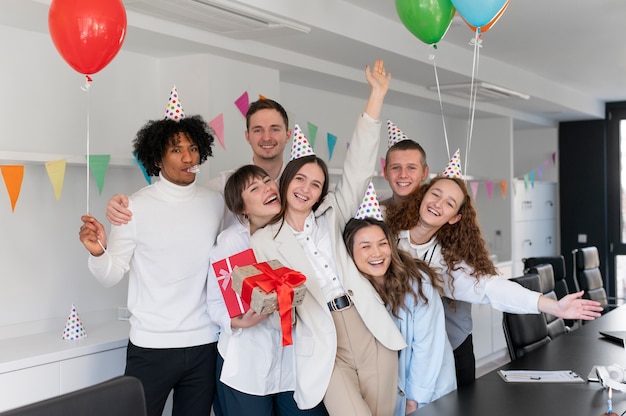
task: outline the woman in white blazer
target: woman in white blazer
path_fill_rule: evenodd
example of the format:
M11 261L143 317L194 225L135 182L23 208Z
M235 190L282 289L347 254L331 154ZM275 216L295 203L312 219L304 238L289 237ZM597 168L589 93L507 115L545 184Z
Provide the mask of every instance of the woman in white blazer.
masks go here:
M278 259L286 266L299 271L307 277L306 286L308 290L302 304L296 308L297 318L294 330L296 377L295 399L299 407L305 409L314 407L323 400L330 415L350 416L377 415L392 415L397 391L397 351L405 347L406 343L387 312L384 303L369 282L357 270L342 241L342 229L356 211L374 170L380 135L380 111L390 80L382 61L376 61L373 70L366 68L366 78L371 88L371 93L364 113L359 117L344 163L342 176L333 192L328 192L328 172L324 162L313 154L291 160L280 178L281 213L274 222L252 235L251 244L259 261Z

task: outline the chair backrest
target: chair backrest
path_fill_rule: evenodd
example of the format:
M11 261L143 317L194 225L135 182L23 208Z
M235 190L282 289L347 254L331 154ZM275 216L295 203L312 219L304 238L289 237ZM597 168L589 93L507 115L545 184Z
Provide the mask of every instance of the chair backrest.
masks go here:
M574 266L575 273L580 289L585 291L584 297L593 300L598 301L605 309L608 305L608 300L603 281L602 275L600 269L600 263L598 251L595 246L590 246L573 250Z
M143 386L137 378L126 376L120 376L98 384L82 389L1 413L0 416L108 416L112 415L119 416L146 416L146 407Z
M558 299L560 299L570 293L576 292L579 290L575 279L572 280L574 284L570 289L567 279L565 260L563 256L559 255L560 256L548 256L523 258L524 270L525 274L529 269L542 264L549 264L552 266L553 270L555 285L555 292Z
M503 313L503 326L505 338L511 359L516 359L521 357L527 353L547 344L551 341L546 320L543 314L517 314ZM525 275L511 279L512 280L531 290L538 291L541 289L540 278L538 274L525 274Z
M557 294L555 292L555 282L553 274L553 267L549 264L541 264L543 265L538 265L529 269L528 273L533 274L537 274L539 278L540 287L539 291L545 296L554 300L558 300ZM564 320L563 319L550 314L543 313L547 324L550 338L553 339L567 332L567 328Z

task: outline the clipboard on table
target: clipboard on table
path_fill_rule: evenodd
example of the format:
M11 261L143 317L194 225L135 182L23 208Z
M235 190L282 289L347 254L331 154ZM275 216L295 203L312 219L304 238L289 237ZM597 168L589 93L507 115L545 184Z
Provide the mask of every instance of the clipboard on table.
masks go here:
M518 383L585 383L585 379L581 377L575 372L568 370L554 370L550 371L532 370L499 370L498 373L505 382Z

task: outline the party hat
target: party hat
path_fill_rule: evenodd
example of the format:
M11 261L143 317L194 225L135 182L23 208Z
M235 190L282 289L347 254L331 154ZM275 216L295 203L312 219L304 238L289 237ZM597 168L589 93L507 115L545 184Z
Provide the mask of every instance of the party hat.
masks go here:
M295 123L293 133L293 141L290 161L305 156L313 155L315 154L311 146L306 138L303 133L299 125Z
M85 330L82 322L79 317L74 304L72 304L71 311L69 315L63 332L62 339L67 340L76 340L86 338L87 334Z
M461 168L460 155L460 149L457 149L450 160L446 168L442 173L443 177L454 178L462 178Z
M366 191L365 195L356 215L355 216L356 219L363 219L367 217L371 217L377 220L383 221L382 213L380 207L376 192L372 182L370 182Z
M164 119L169 119L175 121L181 121L179 120L185 117L182 105L179 99L179 96L177 91L176 86L173 86L170 94L169 101L166 108L165 113Z
M388 148L390 148L397 143L401 141L410 139L394 124L394 123L387 119L388 142Z

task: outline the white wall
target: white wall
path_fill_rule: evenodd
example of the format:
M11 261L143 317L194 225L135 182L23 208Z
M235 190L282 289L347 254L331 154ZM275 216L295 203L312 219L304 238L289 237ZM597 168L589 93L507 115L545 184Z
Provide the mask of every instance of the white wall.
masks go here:
M535 179L539 180L537 168L543 165L543 181L554 182L558 182L558 156L555 160L555 164L552 163L552 154L557 151L558 145L558 129L531 129L516 131L514 137L514 156L515 160L514 173L514 177L523 178L523 176L531 171L535 171ZM544 160L549 160L549 169L544 168Z

